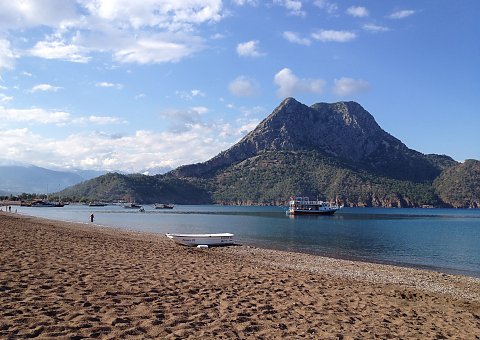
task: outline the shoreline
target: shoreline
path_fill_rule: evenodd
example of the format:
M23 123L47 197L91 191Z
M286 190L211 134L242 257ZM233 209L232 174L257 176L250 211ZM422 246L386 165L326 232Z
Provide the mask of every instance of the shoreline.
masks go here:
M300 254L323 258L342 261L355 262L376 265L380 265L391 266L397 268L410 269L431 272L441 274L458 276L462 276L475 279L480 279L480 273L473 271L432 266L399 262L384 260L370 260L359 258L352 256L331 256L327 254L319 254L314 252L304 251L299 251L284 249L280 247L271 247L259 245L243 245L247 247L295 254Z
M461 269L444 266L445 267L409 262L394 261L371 258L366 258L334 253L330 254L313 251L294 249L289 249L289 247L283 247L280 245L273 246L269 244L248 240L241 245L246 245L251 247L297 253L342 260L383 265L390 265L401 268L409 268L421 270L424 270L452 275L460 275L475 278L480 278L480 272L477 270ZM32 215L27 212L19 211L20 215L42 218L51 219L58 221L70 223L78 223L92 225L92 222L87 221L83 222L73 219L56 219L53 217L45 217ZM93 225L129 231L136 231L139 229L131 228L124 226L118 226L106 224L98 224L93 221ZM157 235L164 235L161 233L157 233ZM144 231L148 233L152 231Z
M312 256L337 260L342 260L362 263L392 266L400 268L429 271L441 274L466 276L465 277L480 279L480 273L466 270L415 264L400 262L385 261L379 260L375 261L366 259L346 256L332 256L328 254L319 254L314 252L290 250L282 247L272 247L262 244L236 244L256 249L254 248L297 254L303 254ZM46 217L31 215L23 213L17 213L21 216L50 220L60 222L78 224L82 224L104 228L110 228L121 232L123 231L137 233L137 232L149 234L151 232L145 231L139 231L125 227L121 227L104 224L99 224L95 222L81 222L74 220L66 220L54 219ZM152 232L151 234L162 237L164 234Z
M480 279L409 268L336 259L304 254L244 246L199 249L180 246L158 234L47 219L1 212L0 243L0 301L3 307L0 313L0 338L51 337L148 338L273 338L298 337L335 339L340 337L353 338L444 338L453 337L480 339Z

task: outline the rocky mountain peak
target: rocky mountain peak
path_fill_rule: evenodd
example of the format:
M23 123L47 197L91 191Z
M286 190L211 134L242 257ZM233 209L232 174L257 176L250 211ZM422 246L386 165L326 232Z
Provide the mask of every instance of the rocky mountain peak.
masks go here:
M303 105L294 98L292 97L287 97L287 98L283 100L273 112L273 113L284 110L288 112L293 112L299 105Z
M313 151L354 167L376 172L382 174L386 173L397 178L414 178L418 180L429 180L439 174L439 169L430 162L425 155L407 148L403 143L383 130L376 122L373 116L359 104L355 102L319 103L307 106L292 98L285 98L277 108L252 131L236 144L205 163L181 167L173 172L179 176L200 176L260 154L267 152L292 151ZM415 168L422 168L423 174L419 174Z

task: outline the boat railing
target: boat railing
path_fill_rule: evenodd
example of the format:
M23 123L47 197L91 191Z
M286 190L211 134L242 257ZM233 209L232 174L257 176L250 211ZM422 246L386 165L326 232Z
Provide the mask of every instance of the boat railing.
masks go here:
M314 201L294 200L293 200L289 202L289 206L291 207L295 206L296 207L317 206L337 207L341 208L344 205L341 205L335 202L323 201L318 200Z

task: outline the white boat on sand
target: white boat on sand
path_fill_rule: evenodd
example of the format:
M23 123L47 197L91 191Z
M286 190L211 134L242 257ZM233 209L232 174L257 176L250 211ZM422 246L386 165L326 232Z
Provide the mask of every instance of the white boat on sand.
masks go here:
M171 239L177 243L184 245L191 246L205 245L209 246L230 245L234 244L234 234L228 233L204 234L175 234L167 233L166 236Z

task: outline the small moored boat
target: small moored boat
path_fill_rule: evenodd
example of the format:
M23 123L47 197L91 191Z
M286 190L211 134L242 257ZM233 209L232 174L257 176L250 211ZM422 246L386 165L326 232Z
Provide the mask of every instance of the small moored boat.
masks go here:
M155 209L172 209L175 207L171 204L159 203L155 203L154 206Z
M124 208L131 209L138 209L142 208L142 206L136 203L128 203L124 205Z
M310 200L309 197L292 197L289 203L289 209L285 212L291 215L333 215L335 212L343 207L334 203L317 200Z
M230 245L234 244L234 234L228 233L204 234L175 234L167 233L166 236L171 239L177 243L184 245L191 246L206 245L211 246L226 245Z
M108 205L108 203L100 202L92 201L94 202L90 202L88 205L91 207L103 207Z
M62 207L65 205L61 202L54 202L42 200L37 200L33 202L32 202L30 206L33 207Z

